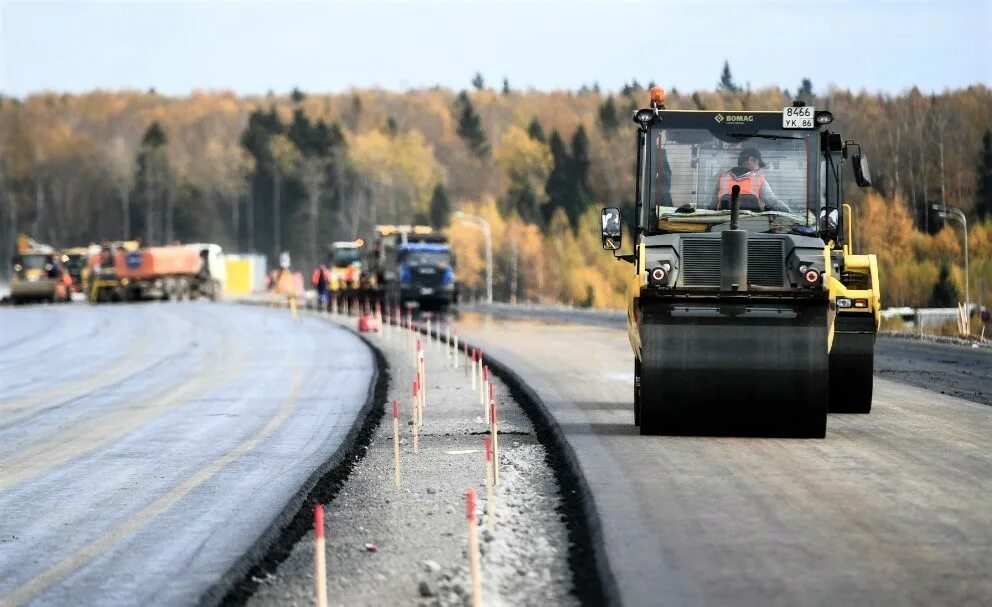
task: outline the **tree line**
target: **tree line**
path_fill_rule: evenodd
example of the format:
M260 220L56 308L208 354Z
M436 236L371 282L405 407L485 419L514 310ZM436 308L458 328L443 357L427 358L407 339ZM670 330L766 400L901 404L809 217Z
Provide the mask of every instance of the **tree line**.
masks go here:
M495 233L496 297L619 306L626 268L598 250L596 221L599 205L633 207L634 129L630 112L647 104L647 84L632 82L612 93L593 85L574 91L518 91L505 78L498 89L489 88L478 74L468 90L434 88L401 92L359 90L327 96L302 92L255 97L216 92L177 97L131 91L64 95L45 93L22 98L0 97L0 250L11 251L18 231L61 247L137 236L149 243L215 241L231 251L264 253L273 262L281 250L289 250L297 266L310 267L326 255L326 246L334 240L369 239L375 224L418 222L449 229L458 250L461 278L469 290L482 289L482 274L474 266L481 258L481 239L472 225L451 219L454 209L488 217ZM777 109L798 97L834 113L836 130L861 142L872 163L874 185L869 195L852 188L846 193L858 210L860 243L884 244L887 233L908 228L913 245L902 251L913 258L886 259L887 303L926 304L946 265L945 282L960 283L951 230L928 210L933 203L960 207L979 231L992 214L992 93L983 85L928 96L915 89L896 95L816 89L807 78L791 91L738 84L726 64L713 91L668 91L667 106L673 109ZM972 285L979 285L980 258L973 249Z

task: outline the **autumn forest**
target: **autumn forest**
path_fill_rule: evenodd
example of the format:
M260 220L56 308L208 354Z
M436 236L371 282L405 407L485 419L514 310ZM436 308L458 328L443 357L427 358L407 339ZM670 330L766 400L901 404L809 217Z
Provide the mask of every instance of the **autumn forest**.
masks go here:
M489 220L494 242L495 297L499 300L557 302L599 307L620 307L627 266L600 249L598 229L600 206L633 207L634 170L632 110L647 105L648 82L632 82L617 92L591 85L575 91L516 90L508 80L489 84L478 74L465 90L355 90L339 94L300 91L249 98L226 92L201 92L173 98L150 91L93 92L73 95L46 93L20 98L0 97L0 249L10 252L20 231L57 246L85 245L93 241L139 237L148 244L178 241L218 242L229 252L260 252L274 260L280 250L290 250L296 267L307 269L325 256L329 242L371 236L375 224L421 222L448 229L459 258L459 280L470 295L483 289L483 242L478 228L452 215L457 209ZM711 91L668 91L668 109L779 109L798 97L834 113L836 130L864 144L875 182L870 190L847 189L856 214L855 249L880 256L884 306L950 305L963 298L961 227L926 211L931 203L958 207L968 216L972 299L988 304L992 290L992 93L982 85L930 95L914 89L894 96L816 87L806 79L793 89L752 89L736 84L727 65Z

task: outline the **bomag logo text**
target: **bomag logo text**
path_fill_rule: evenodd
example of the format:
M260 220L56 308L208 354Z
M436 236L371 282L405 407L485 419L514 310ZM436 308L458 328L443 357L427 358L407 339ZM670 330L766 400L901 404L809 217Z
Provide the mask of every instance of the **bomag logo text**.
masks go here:
M754 115L727 115L717 114L714 118L716 122L721 123L725 121L728 124L752 123L754 119Z

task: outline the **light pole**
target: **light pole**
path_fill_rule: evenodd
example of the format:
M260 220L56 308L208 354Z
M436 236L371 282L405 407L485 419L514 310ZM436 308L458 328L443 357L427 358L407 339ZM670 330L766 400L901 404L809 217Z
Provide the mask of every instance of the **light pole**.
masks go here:
M965 283L965 305L966 311L970 316L969 269L967 221L966 217L960 209L934 204L930 207L937 212L941 218L946 218L953 217L961 222L963 226L964 236L964 259Z
M467 214L461 211L454 212L455 217L480 229L483 233L484 237L486 264L486 297L487 303L492 304L493 300L492 291L492 248L490 224L487 220L479 216Z

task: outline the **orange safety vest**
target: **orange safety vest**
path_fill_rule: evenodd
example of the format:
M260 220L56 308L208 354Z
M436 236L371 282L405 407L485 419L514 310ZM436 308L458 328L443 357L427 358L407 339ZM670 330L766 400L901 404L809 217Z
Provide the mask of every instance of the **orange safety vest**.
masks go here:
M734 185L740 186L740 196L751 195L760 199L760 192L765 182L765 176L752 172L738 179L729 171L720 176L717 198L718 200L725 196L730 196Z
M276 279L276 290L280 293L295 296L296 292L291 272L287 270L282 270L278 272Z
M330 275L327 269L322 267L318 267L312 275L312 285L316 287L319 283L320 277L322 273L325 280L325 284L330 284Z

